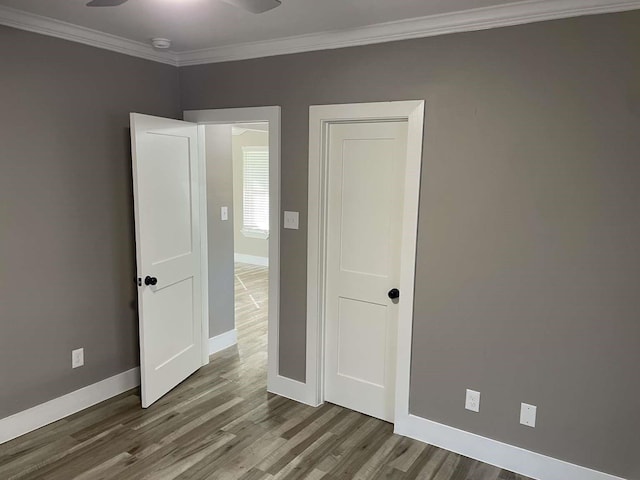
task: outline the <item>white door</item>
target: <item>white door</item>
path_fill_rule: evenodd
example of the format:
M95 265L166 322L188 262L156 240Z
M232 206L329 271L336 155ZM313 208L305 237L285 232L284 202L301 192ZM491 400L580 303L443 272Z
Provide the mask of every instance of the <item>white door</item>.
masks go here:
M198 369L202 363L202 315L200 262L201 258L199 211L197 125L180 121L131 113L131 120L138 285L142 407L148 407Z
M389 295L391 290L398 287L400 276L400 256L403 204L403 187L406 159L407 121L368 123L339 123L330 125L328 134L328 190L325 327L325 400L388 421L394 421L394 411L397 324L399 299L392 300Z

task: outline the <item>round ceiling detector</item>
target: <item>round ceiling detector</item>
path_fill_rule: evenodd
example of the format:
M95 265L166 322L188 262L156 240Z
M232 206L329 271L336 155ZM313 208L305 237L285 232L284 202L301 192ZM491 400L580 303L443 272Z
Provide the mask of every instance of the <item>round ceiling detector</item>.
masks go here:
M166 49L170 48L171 44L171 40L164 38L152 38L151 42L154 48L161 49Z

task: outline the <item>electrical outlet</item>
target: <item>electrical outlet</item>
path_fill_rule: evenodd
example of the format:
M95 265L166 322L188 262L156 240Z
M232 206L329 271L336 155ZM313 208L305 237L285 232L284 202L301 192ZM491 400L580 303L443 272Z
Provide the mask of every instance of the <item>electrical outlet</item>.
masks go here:
M223 221L227 221L228 219L228 207L224 206L222 207L221 208L221 220Z
M475 391L468 389L466 391L466 399L465 408L470 411L479 412L480 410L480 392Z
M537 407L535 406L524 403L521 404L520 424L535 428L536 424Z
M285 211L284 214L284 229L299 229L299 212Z
M85 349L81 348L72 351L72 368L76 368L80 367L84 365L84 350Z

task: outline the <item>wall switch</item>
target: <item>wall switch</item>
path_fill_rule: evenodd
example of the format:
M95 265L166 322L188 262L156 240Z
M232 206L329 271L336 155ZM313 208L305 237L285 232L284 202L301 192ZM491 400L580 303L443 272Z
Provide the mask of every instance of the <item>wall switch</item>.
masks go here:
M465 408L470 411L479 412L480 410L480 392L475 391L467 389L466 392L466 399Z
M84 350L85 349L81 348L72 351L72 368L76 368L80 367L84 365Z
M228 207L226 206L224 206L220 208L221 214L221 220L223 221L227 221L228 219Z
M524 403L522 403L521 406L520 423L530 427L535 428L536 422L537 407L535 406Z
M285 211L284 214L284 228L287 229L295 229L295 230L299 229L299 212Z

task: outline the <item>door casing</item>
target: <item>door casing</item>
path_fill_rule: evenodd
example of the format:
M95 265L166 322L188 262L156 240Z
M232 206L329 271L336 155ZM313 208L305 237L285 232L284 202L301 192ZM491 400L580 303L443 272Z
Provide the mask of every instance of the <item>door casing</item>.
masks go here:
M408 124L407 159L404 183L399 288L402 294L398 314L397 361L395 396L395 423L409 417L409 395L412 327L420 181L422 162L422 153L425 104L423 100L408 101L310 106L309 145L308 236L307 265L307 331L306 354L306 391L300 400L315 406L324 403L325 312L326 250L326 234L328 142L328 127L331 123L406 120Z
M184 111L183 116L185 121L198 124L200 180L201 222L201 235L202 253L201 260L203 328L203 352L202 365L209 364L209 311L207 219L206 164L206 148L204 137L206 125L266 122L269 126L269 197L270 203L269 212L270 216L269 247L269 269L268 274L269 286L268 333L268 390L277 394L278 372L278 353L280 289L279 259L280 251L280 106L276 106L198 110Z

